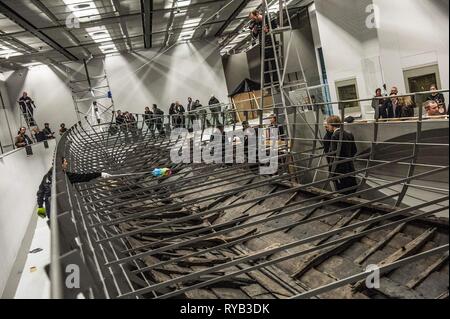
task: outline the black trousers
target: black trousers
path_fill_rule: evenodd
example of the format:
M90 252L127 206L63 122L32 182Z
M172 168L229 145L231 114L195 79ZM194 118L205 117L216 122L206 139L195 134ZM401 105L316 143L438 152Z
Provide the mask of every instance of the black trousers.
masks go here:
M358 185L357 179L352 176L348 176L350 177L345 177L341 179L335 180L334 182L336 189L336 190L345 195L354 194L357 190L356 186ZM356 187L354 189L348 190L343 192L341 191L352 187Z

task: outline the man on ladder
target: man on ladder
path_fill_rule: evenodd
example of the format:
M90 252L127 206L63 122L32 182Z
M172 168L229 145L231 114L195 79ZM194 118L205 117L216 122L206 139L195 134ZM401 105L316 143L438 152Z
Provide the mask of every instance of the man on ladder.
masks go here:
M267 35L269 31L269 21L272 29L277 28L277 24L276 19L270 18L270 22L267 14L265 24L263 14L258 10L253 10L249 16L251 22L249 26L252 36L254 40L259 39L261 53L261 57L265 56L264 57L264 83L270 85L274 83L278 82L277 66L276 66L274 50L276 45L272 44L272 38ZM263 46L263 41L262 32L266 33L265 40ZM262 54L264 49L264 55Z
M28 127L35 126L36 126L36 124L34 118L34 109L32 108L36 108L36 107L33 100L28 96L27 92L23 92L23 94L21 98L20 98L18 102L20 106L21 110Z

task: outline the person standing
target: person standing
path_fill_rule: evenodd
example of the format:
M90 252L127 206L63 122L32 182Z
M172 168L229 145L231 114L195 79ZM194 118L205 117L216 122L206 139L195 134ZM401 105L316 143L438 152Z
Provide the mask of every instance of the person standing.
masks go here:
M186 109L188 114L187 117L188 121L187 125L191 127L193 127L193 123L195 119L195 115L194 112L195 108L195 104L193 101L192 97L188 97L188 102L187 107Z
M219 115L221 111L220 101L213 95L212 95L209 101L209 105L212 117L212 124L213 126L217 126L219 123Z
M331 125L328 124L326 120L324 124L324 125L326 132L323 139L323 145L325 157L327 161L327 162L330 166L329 167L330 172L331 170L332 157L330 153L331 148L332 138L334 131Z
M277 44L273 45L271 36L267 34L270 31L269 26L269 22L272 30L277 28L277 24L276 19L266 17L264 30L263 27L264 17L259 10L253 10L249 15L250 23L249 27L254 41L259 38L261 58L263 51L262 39L263 31L265 34L265 48L264 53L265 61L260 62L264 64L264 69L265 71L264 80L266 84L278 82L278 77L275 59L275 53L274 48Z
M67 130L65 123L61 123L60 126L59 133L61 137Z
M42 142L47 140L48 138L44 131L40 131L38 127L34 127L32 130L33 133L36 141L38 143Z
M353 134L341 129L341 118L338 116L330 116L327 120L327 125L332 133L330 149L331 152L330 157L330 164L332 165L331 172L331 177L337 177L355 172L354 162L354 158L357 153L357 148ZM333 180L337 190L346 195L355 193L357 190L356 186L358 185L357 180L355 176L351 175Z
M163 127L164 123L164 112L160 109L158 108L156 104L153 104L153 114L155 129L159 131L157 132L161 135L164 135L164 131Z
M50 129L49 123L45 123L44 126L43 132L46 136L47 139L52 139L56 138L54 136L55 132L52 132L51 127Z
M29 97L27 92L23 92L23 94L21 98L20 98L18 102L20 106L21 110L22 113L25 119L29 126L36 126L36 124L34 118L34 110L36 107L34 101Z
M147 108L146 106L144 113L144 121L148 128L153 134L154 132L154 124L153 113L148 106Z
M375 95L372 101L372 108L374 109L375 113L375 120L377 120L380 118L388 118L387 113L385 108L383 108L385 101L385 99L380 99L383 97L381 88L377 88L375 92Z
M398 103L398 98L396 97L398 94L398 90L396 87L392 87L390 95L390 98L387 98L383 104L383 105L380 116L385 119L394 118L396 114L396 110Z
M126 121L124 116L121 111L122 110L118 110L116 113L116 117L115 121L117 126L122 127L125 123L126 125Z
M170 108L169 106L169 111L170 123L172 127L175 127L176 125L177 115L176 109L176 105L175 103L171 103Z
M185 112L185 108L181 105L179 101L176 101L175 106L176 121L175 125L177 128L184 127L185 127L185 118L184 114Z

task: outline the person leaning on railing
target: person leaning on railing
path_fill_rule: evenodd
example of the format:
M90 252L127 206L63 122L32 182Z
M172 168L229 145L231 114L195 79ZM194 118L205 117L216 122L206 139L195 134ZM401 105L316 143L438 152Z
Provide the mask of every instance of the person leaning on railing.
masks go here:
M48 139L46 135L43 131L40 131L38 127L34 127L32 130L33 133L36 141L39 143L40 142L46 141Z
M440 109L438 103L434 100L427 100L423 105L423 107L425 111L425 117L430 117L441 116Z
M437 85L433 84L434 85L431 85L430 89L433 93L429 96L427 98L428 101L435 101L437 104L439 108L439 112L441 116L442 115L448 114L448 111L446 107L444 95L441 93L437 92Z
M22 126L18 132L18 134L15 139L15 146L18 148L22 148L27 146L33 144L33 142L30 137L26 134L26 128Z

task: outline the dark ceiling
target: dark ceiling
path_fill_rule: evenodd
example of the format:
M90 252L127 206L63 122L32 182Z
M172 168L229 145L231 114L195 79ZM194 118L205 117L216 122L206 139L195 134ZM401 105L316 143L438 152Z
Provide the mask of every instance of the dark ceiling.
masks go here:
M208 37L216 37L221 50L228 51L241 42L244 36L238 34L245 25L249 12L261 5L261 0L93 0L0 0L0 68L5 69L15 69L36 64L62 63L110 54L134 51L145 49L166 47L178 41L190 41ZM304 0L288 0L288 5L293 8L301 6ZM279 2L273 0L268 2Z

